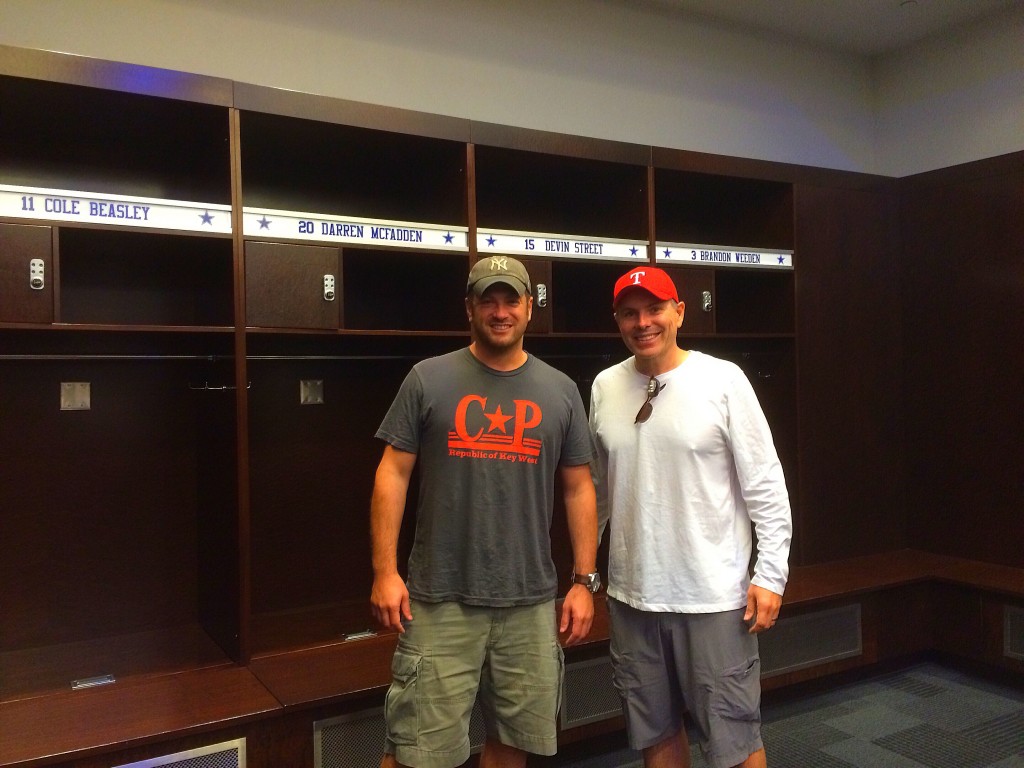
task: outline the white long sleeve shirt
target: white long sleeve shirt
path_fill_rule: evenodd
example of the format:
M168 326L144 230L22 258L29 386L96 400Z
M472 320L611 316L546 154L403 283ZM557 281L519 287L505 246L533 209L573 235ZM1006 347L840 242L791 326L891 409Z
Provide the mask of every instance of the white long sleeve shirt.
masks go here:
M658 612L711 613L744 607L750 582L782 595L789 575L788 561L792 529L791 511L785 480L767 421L749 381L737 365L692 350L680 366L657 377L664 387L653 401L653 412L646 424L633 423L645 396L649 377L636 371L633 357L598 374L593 384L589 419L598 454L594 467L601 531L610 518L609 595L638 609ZM757 534L758 556L753 578L748 577L752 542L751 521Z

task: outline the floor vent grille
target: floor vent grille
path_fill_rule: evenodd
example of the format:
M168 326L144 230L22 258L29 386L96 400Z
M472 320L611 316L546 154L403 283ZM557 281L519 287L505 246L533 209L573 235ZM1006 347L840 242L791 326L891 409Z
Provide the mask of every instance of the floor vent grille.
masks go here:
M862 652L861 604L854 604L788 617L784 615L771 630L759 636L762 677L766 678L843 659L859 656Z
M208 746L117 766L117 768L245 768L245 738Z

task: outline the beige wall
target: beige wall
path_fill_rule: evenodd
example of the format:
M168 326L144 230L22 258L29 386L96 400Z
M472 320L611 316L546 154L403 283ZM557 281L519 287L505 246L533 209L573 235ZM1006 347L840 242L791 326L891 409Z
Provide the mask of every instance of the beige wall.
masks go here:
M907 50L880 60L874 67L880 165L888 175L901 176L1024 149L1024 2L1012 11L933 40L926 41Z
M899 176L1023 148L1022 130L1008 130L1007 117L1024 115L1024 72L1019 43L1024 37L1024 16L1018 12L940 44L922 45L901 56L873 61L743 33L619 0L45 0L0 0L0 43L132 62L490 122L702 151ZM959 101L947 98L967 87L968 95ZM986 130L964 130L969 124L984 125Z

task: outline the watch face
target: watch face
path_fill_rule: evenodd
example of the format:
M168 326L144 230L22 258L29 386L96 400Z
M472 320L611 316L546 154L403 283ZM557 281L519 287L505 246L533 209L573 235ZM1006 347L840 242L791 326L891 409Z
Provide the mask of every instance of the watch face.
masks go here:
M574 583L580 584L586 587L591 593L595 593L600 589L601 583L599 572L595 572L590 574L583 574L579 575L575 574L573 578Z

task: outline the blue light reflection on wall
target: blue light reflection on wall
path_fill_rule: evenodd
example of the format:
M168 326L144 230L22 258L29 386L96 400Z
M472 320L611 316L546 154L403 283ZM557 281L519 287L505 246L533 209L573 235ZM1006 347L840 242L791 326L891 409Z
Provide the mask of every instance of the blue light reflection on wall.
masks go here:
M97 72L95 86L132 93L162 97L202 101L226 106L230 104L231 85L217 78L209 78L189 73L126 63L104 63Z

